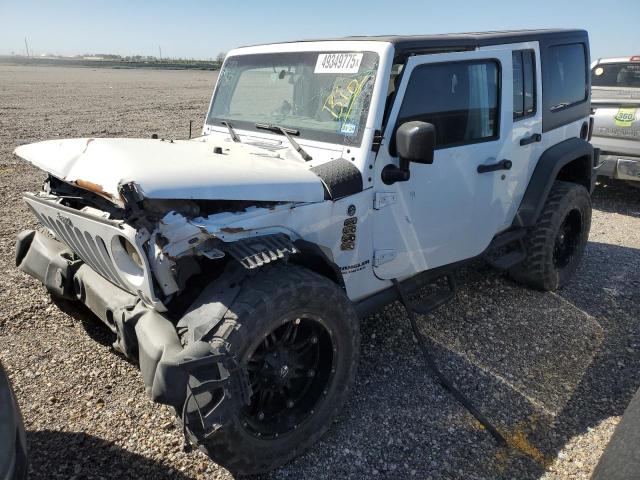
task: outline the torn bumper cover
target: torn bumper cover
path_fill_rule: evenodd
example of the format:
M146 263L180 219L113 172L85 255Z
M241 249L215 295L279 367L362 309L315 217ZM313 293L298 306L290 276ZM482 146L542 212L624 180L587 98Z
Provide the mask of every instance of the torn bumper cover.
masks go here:
M18 268L41 281L50 292L60 297L81 302L103 321L118 337L113 346L129 358L138 361L147 392L153 401L173 406L182 411L188 392L199 397L199 385L213 385L222 391L218 396L214 395L217 404L221 398L239 395L246 399L250 394L250 388L244 375L229 375L229 365L236 361L218 347L213 352L211 344L197 339L183 348L175 326L167 317L145 306L139 298L119 288L101 276L80 260L75 260L70 250L63 244L36 231L30 230L19 233L16 246L16 264ZM201 401L199 407L203 431L212 429L217 416L209 414L219 405L207 405Z

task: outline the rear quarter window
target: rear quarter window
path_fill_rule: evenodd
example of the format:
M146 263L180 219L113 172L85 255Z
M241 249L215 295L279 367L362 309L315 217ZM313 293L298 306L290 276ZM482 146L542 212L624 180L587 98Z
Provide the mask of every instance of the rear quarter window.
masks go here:
M547 81L544 87L547 91L549 109L553 112L586 100L588 96L586 68L586 52L582 43L574 43L576 44L557 45L549 47L547 63L548 73Z
M513 68L513 120L517 120L528 117L535 114L536 106L536 96L535 57L534 50L517 50L512 52Z

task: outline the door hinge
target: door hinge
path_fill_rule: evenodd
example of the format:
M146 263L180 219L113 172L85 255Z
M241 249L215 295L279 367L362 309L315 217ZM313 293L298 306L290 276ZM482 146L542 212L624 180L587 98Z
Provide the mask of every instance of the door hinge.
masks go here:
M374 209L379 210L396 202L397 196L396 192L376 192L374 196Z
M374 252L374 260L373 258L374 268L384 264L392 261L396 258L397 254L395 250L378 250Z
M374 132L372 144L372 151L377 153L379 151L383 138L382 132L379 130L375 130Z

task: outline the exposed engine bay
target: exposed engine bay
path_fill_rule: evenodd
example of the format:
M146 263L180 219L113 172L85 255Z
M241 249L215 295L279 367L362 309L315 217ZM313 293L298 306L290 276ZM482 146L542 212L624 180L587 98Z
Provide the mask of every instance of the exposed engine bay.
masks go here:
M49 216L36 213L44 227L49 229L54 236L71 248L71 255L93 266L97 271L123 289L140 296L144 302L160 311L173 311L179 314L192 302L202 288L224 269L229 258L235 258L245 269L251 269L297 252L291 240L283 234L241 239L227 243L208 231L203 222L219 214L236 215L282 208L287 202L224 200L149 199L136 196L136 184L124 184L121 189L124 207L120 207L101 195L49 175L43 187L43 197L50 204L83 214L86 219L94 218L112 222L122 229L128 227L135 238L120 235L110 245L104 244L104 258L112 257L118 269L107 269L96 264L99 254L82 244L56 221L46 220ZM147 267L152 271L148 294L136 289L136 272L145 276ZM226 233L238 235L244 230L229 228ZM57 213L57 219L67 218L61 213ZM207 276L199 278L204 270ZM31 207L35 210L33 202L28 202ZM72 226L74 220L67 220ZM93 235L85 231L84 235Z

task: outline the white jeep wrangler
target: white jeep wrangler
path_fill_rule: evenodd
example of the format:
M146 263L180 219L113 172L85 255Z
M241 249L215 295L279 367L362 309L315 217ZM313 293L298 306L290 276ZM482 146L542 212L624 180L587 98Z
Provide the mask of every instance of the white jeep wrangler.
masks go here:
M18 147L14 153L49 173L42 192L24 194L43 229L22 232L17 241L16 266L40 280L53 295L84 303L118 336L114 347L137 362L152 400L174 406L190 439L232 472L248 474L270 470L300 454L322 436L349 395L356 372L360 340L358 318L455 271L463 263L481 257L529 286L546 290L561 288L575 271L583 253L590 228L595 153L588 141L590 105L588 33L580 30L547 30L402 37L362 37L244 47L229 52L220 73L201 137L185 140L91 138L47 141ZM414 307L424 313L453 295L449 290Z

